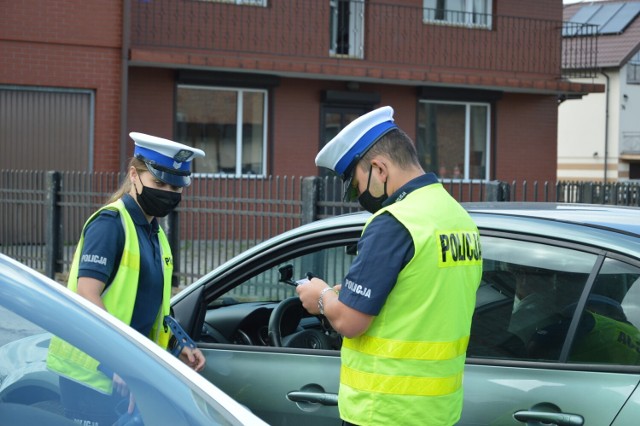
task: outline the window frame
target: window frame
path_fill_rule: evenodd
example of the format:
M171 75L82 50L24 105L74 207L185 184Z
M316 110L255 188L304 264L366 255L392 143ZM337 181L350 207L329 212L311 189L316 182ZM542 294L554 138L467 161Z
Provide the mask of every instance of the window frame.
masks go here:
M341 0L330 0L330 16L329 23L330 27L329 36L330 42L329 57L341 57L357 59L364 59L365 27L365 1ZM347 40L340 40L341 30L346 30ZM345 5L348 11L344 11Z
M494 244L498 247L502 245L501 240L511 243L515 242L519 245L524 245L519 249L526 249L528 245L542 245L549 254L556 250L570 250L593 258L587 277L576 301L582 301L591 290L592 285L601 268L604 256L600 250L572 243L567 243L550 238L514 234L509 232L480 229L483 248L487 243L487 239L495 239ZM571 327L564 338L558 358L554 360L550 359L511 358L484 356L475 356L468 353L468 359L477 360L479 364L493 363L506 364L515 363L522 364L539 363L548 364L559 364L566 363L571 365L575 364L566 361L568 354L564 354L572 346L575 333L575 327ZM492 335L506 331L513 335L518 335L517 328L510 329L510 325L505 330L492 330ZM509 302L508 295L506 299L490 301L486 306L490 307L496 303ZM528 268L535 269L538 261L532 257ZM577 308L572 315L572 326L577 312L581 312L581 306L579 302ZM482 307L476 306L476 314L483 311ZM493 260L482 257L484 262ZM516 288L514 282L513 292L515 297ZM552 268L548 270L562 271L560 269ZM483 282L485 277L486 269L483 273ZM514 319L513 312L509 321ZM478 321L474 315L474 324ZM470 348L474 343L470 339Z
M223 3L234 4L243 6L247 6L268 7L268 0L197 0L202 2Z
M420 108L425 104L454 105L465 105L465 129L464 152L463 177L459 179L457 178L445 178L448 180L465 181L482 180L489 180L491 167L491 121L492 111L490 102L464 101L454 101L434 99L419 99L418 107ZM469 176L471 153L471 107L478 106L486 107L486 127L485 158L485 172L483 177L477 178L470 178ZM422 123L417 122L418 132L426 126L420 127Z
M444 4L442 8L438 7L438 0L423 0L423 24L433 24L451 26L469 27L474 28L491 30L493 27L493 0L483 0L485 5L486 12L474 12L475 0L463 0L464 11L453 10L446 6L449 0L442 0ZM482 20L486 20L486 23L477 23L473 22L479 15ZM459 17L463 17L462 21L452 19L452 17ZM442 18L435 17L440 13L444 14Z
M631 84L636 85L640 84L640 51L638 51L628 62L626 66L627 68L627 84Z
M264 178L268 176L267 169L268 137L268 119L269 89L212 85L208 85L184 83L176 83L176 92L181 88L195 89L211 91L221 91L236 92L236 113L235 169L235 173L215 172L201 172L195 171L191 176L196 178L200 177L253 178ZM264 124L262 130L262 162L261 160L262 173L251 174L242 172L243 156L243 134L242 130L243 106L244 98L242 95L246 92L263 93L263 112L262 120ZM177 105L176 106L176 123L181 122L178 118ZM208 153L205 148L205 155Z
M606 259L617 260L632 266L640 268L640 260L624 254L578 243L531 235L519 235L511 232L497 230L489 228L480 228L481 237L489 237L506 238L512 240L545 244L595 254L597 258L592 271L585 284L572 317L572 323L567 333L561 354L558 361L494 358L477 357L467 354L466 364L471 365L504 366L512 366L551 370L579 371L636 374L640 373L640 366L634 365L575 363L567 360L575 338L577 326L589 295L592 293L594 284Z

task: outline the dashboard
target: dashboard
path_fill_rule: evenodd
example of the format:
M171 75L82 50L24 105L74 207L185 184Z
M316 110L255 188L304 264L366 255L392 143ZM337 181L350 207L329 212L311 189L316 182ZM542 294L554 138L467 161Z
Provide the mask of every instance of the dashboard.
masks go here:
M203 326L201 341L208 343L221 343L260 346L271 346L268 330L270 317L274 309L278 306L278 302L251 302L247 303L225 304L208 309ZM294 309L288 309L283 316L280 327L281 334L285 336L308 329L321 329L321 324L317 318L309 315L304 310Z

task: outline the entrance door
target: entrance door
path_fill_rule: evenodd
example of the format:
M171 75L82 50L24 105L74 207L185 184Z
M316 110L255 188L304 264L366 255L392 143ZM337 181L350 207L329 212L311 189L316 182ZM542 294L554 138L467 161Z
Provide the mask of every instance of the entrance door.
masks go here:
M320 149L334 137L347 125L360 116L370 111L372 108L362 107L349 107L323 106L321 114L321 122ZM340 179L330 180L327 183L327 187L324 191L328 201L342 201L342 184ZM322 177L334 176L334 174L327 169L322 166L319 170L319 176Z
M336 107L326 106L322 108L321 125L321 144L320 148L321 148L334 137L347 125L360 116L370 111L370 109L363 107Z

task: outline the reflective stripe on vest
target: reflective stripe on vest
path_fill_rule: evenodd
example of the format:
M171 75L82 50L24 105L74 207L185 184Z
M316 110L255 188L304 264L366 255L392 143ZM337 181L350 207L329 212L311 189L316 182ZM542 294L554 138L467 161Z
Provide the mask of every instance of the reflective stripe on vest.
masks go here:
M427 377L389 376L380 374L361 372L342 365L340 379L342 384L358 390L375 393L402 395L427 396L436 396L452 394L461 387L464 373L460 372L450 377Z
M363 353L389 358L399 358L425 360L445 360L455 358L465 353L468 345L469 336L464 336L456 341L446 342L405 342L392 339L385 339L372 336L364 335L360 338L356 339L345 339L343 346L357 351Z
M122 200L118 200L98 210L85 223L73 260L67 286L70 290L77 292L78 271L84 240L84 233L88 224L97 217L102 210L109 209L118 211L125 231L125 240L122 256L115 278L101 296L107 311L125 323L130 324L136 299L140 268L140 260L139 245L135 225ZM50 342L46 367L72 380L80 382L104 393L112 393L112 380L97 370L99 362L85 353L54 335ZM162 304L149 337L166 350L170 336L163 323L164 316L169 314L170 308L171 282L173 267L170 247L163 231L160 227L158 235L163 260L164 276Z

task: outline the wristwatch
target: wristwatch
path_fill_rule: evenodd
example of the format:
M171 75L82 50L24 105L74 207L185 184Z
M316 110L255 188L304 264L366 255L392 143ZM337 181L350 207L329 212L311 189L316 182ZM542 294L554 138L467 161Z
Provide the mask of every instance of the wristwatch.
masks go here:
M323 297L326 292L329 291L333 290L333 288L331 287L326 287L326 288L322 290L319 296L318 301L318 307L320 315L324 315L324 306Z

